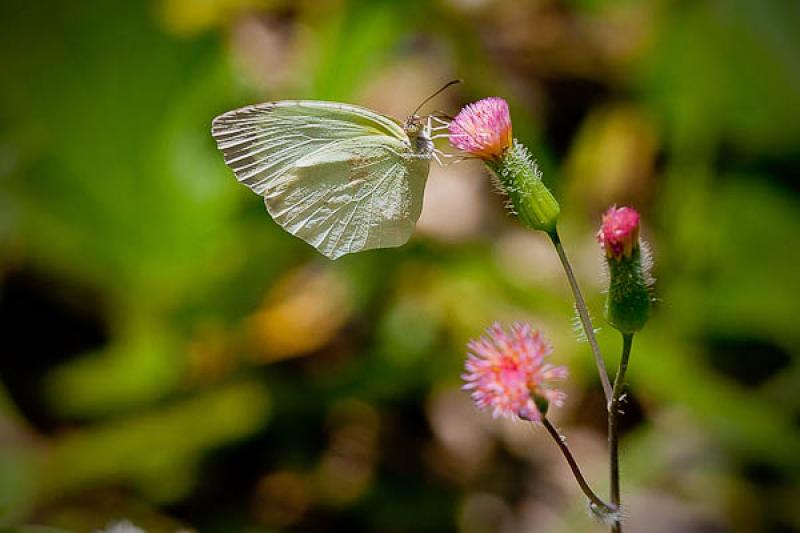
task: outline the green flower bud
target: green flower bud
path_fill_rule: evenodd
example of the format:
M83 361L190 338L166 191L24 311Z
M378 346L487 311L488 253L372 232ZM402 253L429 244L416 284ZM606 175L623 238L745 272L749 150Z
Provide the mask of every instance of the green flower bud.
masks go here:
M542 181L540 171L527 149L512 136L512 125L507 102L501 98L489 97L465 106L448 125L450 143L457 149L482 159L497 180L499 188L509 196L513 207L520 220L528 227L550 233L555 230L560 210L559 205Z
M631 208L625 207L619 208L611 207L603 217L602 226L596 237L605 250L609 277L609 285L605 308L605 319L615 328L624 334L631 334L641 329L648 319L652 308L650 289L652 282L649 272L649 254L641 245L639 237L639 214Z

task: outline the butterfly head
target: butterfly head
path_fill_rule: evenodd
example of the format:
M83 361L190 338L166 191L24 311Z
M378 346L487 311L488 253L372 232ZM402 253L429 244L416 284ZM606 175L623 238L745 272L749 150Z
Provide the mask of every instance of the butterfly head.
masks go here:
M418 136L425 128L425 122L424 117L414 114L407 118L404 124L404 129L410 138Z
M460 82L462 80L451 80L431 95L423 100L406 120L404 124L404 130L408 137L411 146L418 157L426 159L436 158L438 152L435 148L432 137L433 128L432 123L433 115L421 116L417 114L423 107L427 103L436 96L448 88Z

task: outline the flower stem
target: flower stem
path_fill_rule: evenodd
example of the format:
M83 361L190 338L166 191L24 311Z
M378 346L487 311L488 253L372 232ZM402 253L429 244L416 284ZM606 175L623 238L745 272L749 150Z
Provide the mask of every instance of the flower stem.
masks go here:
M565 272L574 296L578 314L592 351L604 391L606 401L606 405L609 410L612 396L612 388L589 315L588 310L570 263L567 257L558 234L557 229L554 229L548 233L556 250Z
M581 489L594 506L598 507L603 512L610 514L615 513L616 509L601 499L590 487L582 474L578 465L567 445L565 439L546 417L542 416L542 423L561 451L570 467L577 482Z
M623 345L620 365L615 378L612 394L612 398L608 416L608 434L610 458L610 491L611 503L617 508L621 506L619 471L619 431L618 424L619 406L633 340L633 334L623 334ZM614 533L622 533L621 521L617 521L610 530Z

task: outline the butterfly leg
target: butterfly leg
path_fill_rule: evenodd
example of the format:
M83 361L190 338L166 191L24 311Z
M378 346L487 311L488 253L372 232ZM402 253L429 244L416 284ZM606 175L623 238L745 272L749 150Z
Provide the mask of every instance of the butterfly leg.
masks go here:
M440 133L432 134L435 132L440 132L449 128L449 122L432 115L428 115L426 123L425 132L429 135L431 140L443 138L450 139L450 133ZM454 163L458 163L467 158L459 155L447 153L435 147L432 152L432 157L440 166L444 167ZM434 121L440 124L433 126ZM450 160L443 163L442 159Z
M432 115L428 115L426 123L426 132L430 135L436 132L447 130L449 127L449 121L445 121L438 118ZM435 120L438 124L433 124Z
M433 116L429 116L428 120L431 125L430 131L433 133L441 132L445 131L449 131L449 122L441 120ZM433 121L439 122L437 123L439 124L433 125Z
M455 118L454 117L448 113L445 112L440 110L438 110L431 113L431 114L436 117L444 117L442 118L449 120L447 121L451 121Z
M433 158L440 166L445 167L458 163L468 159L472 159L472 157L467 157L457 154L446 153L441 150L435 149L432 154ZM446 161L442 161L443 158Z

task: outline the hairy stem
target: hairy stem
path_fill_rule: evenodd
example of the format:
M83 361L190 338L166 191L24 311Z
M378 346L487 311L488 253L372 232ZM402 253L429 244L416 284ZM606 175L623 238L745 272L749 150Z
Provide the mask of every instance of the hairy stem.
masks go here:
M633 334L623 334L623 345L620 365L615 378L612 394L612 398L608 415L608 433L610 460L610 495L612 505L619 509L621 504L619 470L619 436L618 417L620 413L619 406L633 340ZM621 521L617 521L610 530L614 533L622 533Z
M541 421L563 454L579 486L589 500L602 511L606 513L615 513L615 508L604 501L591 489L584 477L565 440L559 432L551 423L547 418L543 416Z
M548 233L556 250L565 272L574 296L576 307L580 320L593 354L603 388L605 396L607 408L610 408L612 393L612 388L589 315L588 310L570 263L567 257L556 229Z

